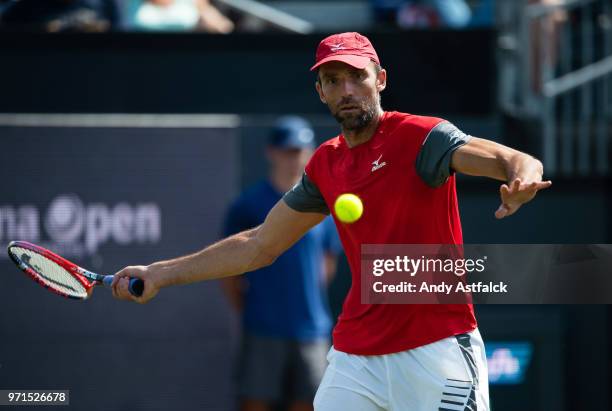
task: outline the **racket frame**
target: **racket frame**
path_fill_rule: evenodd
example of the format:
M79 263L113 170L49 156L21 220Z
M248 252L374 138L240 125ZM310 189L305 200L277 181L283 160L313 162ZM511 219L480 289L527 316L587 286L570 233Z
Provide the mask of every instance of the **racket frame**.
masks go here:
M95 273L87 270L40 246L24 241L11 241L7 247L9 256L20 269L35 281L50 291L54 293L70 299L83 300L87 299L91 294L90 290L95 286L106 283L108 286L112 281L112 276L107 276ZM30 265L23 261L10 250L14 247L18 247L29 250L42 256L57 264L71 274L86 290L88 296L82 297L74 296L53 287L44 282L39 274ZM107 277L111 278L105 281Z

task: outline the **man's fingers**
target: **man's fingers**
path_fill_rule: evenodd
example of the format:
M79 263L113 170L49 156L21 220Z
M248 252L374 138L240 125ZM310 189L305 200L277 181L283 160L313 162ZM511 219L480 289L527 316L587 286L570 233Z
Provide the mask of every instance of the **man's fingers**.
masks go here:
M498 219L501 219L507 216L509 212L509 208L505 204L501 204L499 208L497 209L495 213L495 217Z
M536 186L537 189L539 190L548 188L552 185L552 181L548 180L549 181L538 182Z
M111 288L114 290L121 277L116 274L115 274L113 278L113 280L111 284Z
M124 293L123 293L125 286L125 280L123 277L119 277L117 282L116 286L115 286L117 294L119 298L124 298Z
M116 273L115 273L113 281L111 284L111 287L115 288L117 284L122 277L124 277L128 276L127 272L129 267L126 267L124 268Z
M516 178L508 184L502 184L500 188L500 193L503 195L511 195L517 192L520 188L521 183L521 179L520 178Z
M143 278L142 271L142 267L138 266L128 266L119 271L115 273L114 278L111 284L112 289L116 287L121 278L127 278L128 280L131 278Z
M515 205L503 204L495 211L495 216L497 219L501 219L513 215L520 207L520 205Z
M510 216L518 210L522 204L528 202L534 198L538 190L549 188L552 184L551 180L538 182L534 182L523 184L520 178L516 178L511 183L500 185L500 192L502 204L500 206L495 212L495 216L499 219Z
M118 287L118 294L119 298L124 299L131 299L131 294L129 291L129 278L125 277L121 277L118 284L117 289Z
M505 196L508 196L527 191L536 192L536 191L548 188L552 185L552 181L533 182L525 184L521 183L521 179L517 178L508 184L502 184L500 188L500 193Z
M508 185L504 184L503 183L500 187L500 193L502 196L510 194L509 193L509 189Z
M537 191L543 189L545 189L551 186L553 182L549 181L544 181L546 182L533 182L527 186L529 190L533 191Z
M112 292L114 297L118 299L122 299L121 298L119 287L119 283L120 283L119 279L115 279L117 280L115 284L111 286ZM112 281L115 282L115 281L116 280Z

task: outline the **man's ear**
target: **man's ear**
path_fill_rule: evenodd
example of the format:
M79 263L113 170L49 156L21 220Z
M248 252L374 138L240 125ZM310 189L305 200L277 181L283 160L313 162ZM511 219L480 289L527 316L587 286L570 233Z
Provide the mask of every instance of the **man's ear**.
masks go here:
M327 104L326 100L324 96L320 82L321 81L316 81L315 84L316 90L322 103Z
M378 74L377 77L376 81L376 85L378 92L382 92L386 87L387 77L387 73L385 69L381 69Z

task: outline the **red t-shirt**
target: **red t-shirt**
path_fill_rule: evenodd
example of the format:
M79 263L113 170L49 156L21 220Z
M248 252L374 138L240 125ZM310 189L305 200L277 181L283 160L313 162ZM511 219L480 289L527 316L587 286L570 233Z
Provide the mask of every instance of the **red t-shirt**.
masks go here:
M333 333L333 344L337 350L358 355L378 355L398 352L428 344L447 337L473 330L477 325L472 305L437 305L361 304L360 250L362 244L462 244L462 233L455 184L455 176L451 175L445 183L436 188L429 187L416 172L415 163L419 151L429 132L443 119L393 112L385 112L373 137L365 143L349 148L341 135L326 142L317 149L306 168L306 175L316 185L331 211L335 200L342 193L354 193L362 199L364 206L363 216L354 224L343 224L334 217L352 273L352 286L343 304L343 309Z

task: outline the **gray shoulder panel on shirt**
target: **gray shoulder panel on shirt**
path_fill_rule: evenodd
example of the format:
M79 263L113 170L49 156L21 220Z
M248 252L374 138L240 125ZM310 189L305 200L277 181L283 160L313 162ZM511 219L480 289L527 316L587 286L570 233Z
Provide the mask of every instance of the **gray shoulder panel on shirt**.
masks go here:
M301 179L294 187L284 194L283 199L289 207L299 212L314 212L328 215L330 212L328 207L324 199L317 186L312 182L304 172Z
M416 160L416 169L417 173L424 181L429 186L435 188L443 185L454 171L450 167L452 153L459 147L467 143L471 138L449 122L444 121L435 126L429 133L422 145Z

